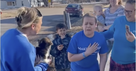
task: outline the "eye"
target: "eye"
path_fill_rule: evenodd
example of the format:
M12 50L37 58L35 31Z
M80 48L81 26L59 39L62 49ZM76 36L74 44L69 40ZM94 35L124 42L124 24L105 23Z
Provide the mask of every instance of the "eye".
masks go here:
M88 25L88 22L86 22L85 25Z
M92 25L94 24L90 23L88 24Z

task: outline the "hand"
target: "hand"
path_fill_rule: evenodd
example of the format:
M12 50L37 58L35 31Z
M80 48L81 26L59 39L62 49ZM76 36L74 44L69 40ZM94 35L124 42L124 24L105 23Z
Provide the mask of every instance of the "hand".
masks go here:
M59 45L58 44L57 49L61 51L64 47L63 45Z
M35 65L39 64L41 62L42 58L43 57L41 57L38 55L37 54L35 61Z
M95 42L91 47L91 44L89 45L85 52L85 55L88 56L95 52L96 51L99 44Z
M126 38L129 42L133 42L134 41L136 37L135 36L131 31L130 33L129 26L126 25Z

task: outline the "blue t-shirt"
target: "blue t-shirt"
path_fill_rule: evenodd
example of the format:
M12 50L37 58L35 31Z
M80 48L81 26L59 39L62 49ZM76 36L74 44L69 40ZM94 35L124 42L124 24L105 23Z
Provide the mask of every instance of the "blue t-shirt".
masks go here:
M88 47L91 42L92 46L94 42L95 44L95 42L99 44L97 51L92 54L89 56L79 61L73 62L71 62L71 70L74 71L99 71L99 67L97 59L97 53L103 54L107 52L108 50L105 38L104 37L104 36L97 32L95 32L93 37L91 38L89 38L85 36L83 31L81 31L79 32L73 36L73 38L71 40L68 48L67 51L73 54L77 54L85 52L87 47Z
M126 39L126 30L125 25L128 25L130 29L130 33L131 32L136 36L135 24L136 26L135 22L131 22L127 21L126 17L124 16L120 16L122 17L117 17L119 18L115 19L114 23L110 28L108 31L104 32L103 33L106 39L109 39L113 37L114 38L114 42L112 50L111 57L116 63L121 64L126 64L135 63L135 56L136 52L135 47L136 47L135 42L136 41L130 42Z

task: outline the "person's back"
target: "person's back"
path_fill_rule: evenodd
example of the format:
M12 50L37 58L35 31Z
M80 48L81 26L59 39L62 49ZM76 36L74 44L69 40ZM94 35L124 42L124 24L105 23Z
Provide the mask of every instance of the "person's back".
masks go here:
M1 40L2 41L1 44L2 44L1 47L1 61L2 59L1 65L2 71L20 71L24 70L25 71L27 69L35 71L32 69L29 69L31 68L33 67L28 68L30 67L29 66L29 64L27 67L27 64L25 65L26 67L21 69L18 67L20 67L22 62L21 61L23 58L25 62L22 64L29 63L33 65L35 65L32 63L34 63L35 59L35 48L30 44L27 38L23 35L16 29L12 29L8 30L5 34L2 35ZM31 58L32 56L32 60L30 61L27 61L24 59L28 59L22 56L26 56L27 58L27 53L24 52L28 52L30 56ZM30 62L32 61L33 61L34 62ZM28 42L26 42L27 40Z

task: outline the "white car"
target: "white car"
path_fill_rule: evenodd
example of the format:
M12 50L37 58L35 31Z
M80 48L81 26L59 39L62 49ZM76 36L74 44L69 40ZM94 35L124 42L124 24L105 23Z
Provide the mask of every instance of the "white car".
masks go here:
M43 7L44 5L44 3L43 2L39 2L38 5L39 6Z

